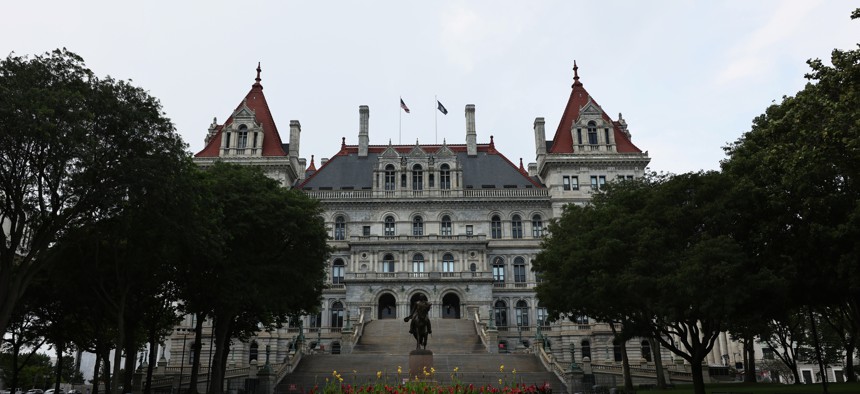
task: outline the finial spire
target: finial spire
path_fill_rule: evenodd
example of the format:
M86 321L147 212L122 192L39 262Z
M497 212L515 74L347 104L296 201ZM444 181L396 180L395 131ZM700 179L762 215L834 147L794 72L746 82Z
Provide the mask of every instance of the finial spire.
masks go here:
M257 65L256 72L257 72L255 80L258 85L261 81L260 72L261 74L261 69L260 62L258 62L258 67Z
M578 67L575 60L574 62L574 67L573 65L574 75L574 84L571 86L582 86L582 84L583 83L579 82L578 69Z

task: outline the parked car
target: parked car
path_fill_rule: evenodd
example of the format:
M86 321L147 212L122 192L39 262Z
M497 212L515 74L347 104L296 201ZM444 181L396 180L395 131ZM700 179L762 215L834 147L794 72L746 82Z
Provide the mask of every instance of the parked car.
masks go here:
M50 389L46 390L43 394L65 394L63 389L62 388L57 391L53 390L55 389Z
M43 390L39 389L31 389L26 392L28 394L44 394Z

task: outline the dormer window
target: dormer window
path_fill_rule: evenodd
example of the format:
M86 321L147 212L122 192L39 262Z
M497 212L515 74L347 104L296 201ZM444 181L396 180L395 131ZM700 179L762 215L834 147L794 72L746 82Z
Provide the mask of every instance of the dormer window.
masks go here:
M246 125L243 124L239 126L237 135L236 148L236 154L241 155L245 153L245 148L247 147L248 137L248 129Z
M590 145L597 145L598 143L597 124L593 121L589 121L588 124L587 128L588 142Z
M389 164L385 168L384 183L384 187L386 191L391 191L395 190L396 184L396 180L395 169L394 165Z
M417 164L413 166L412 173L412 190L417 191L423 190L423 168Z
M440 188L444 190L451 189L451 175L450 168L448 164L442 164L440 167Z

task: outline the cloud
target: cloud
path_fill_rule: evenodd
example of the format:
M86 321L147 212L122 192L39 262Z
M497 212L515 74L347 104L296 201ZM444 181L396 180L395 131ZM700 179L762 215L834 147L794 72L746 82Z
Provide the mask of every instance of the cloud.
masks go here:
M767 23L747 35L741 33L735 37L740 42L728 50L726 57L729 61L716 78L715 84L720 85L769 74L775 66L777 55L784 52L792 52L797 49L794 41L801 36L808 33L811 24L809 15L822 4L822 0L802 0L798 1L789 1L776 3L776 8Z

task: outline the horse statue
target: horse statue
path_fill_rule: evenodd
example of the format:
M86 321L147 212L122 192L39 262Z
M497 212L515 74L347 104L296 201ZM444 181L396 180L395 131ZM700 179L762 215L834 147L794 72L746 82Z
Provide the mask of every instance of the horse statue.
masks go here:
M428 314L431 304L423 299L416 302L412 315L404 318L405 323L411 321L410 328L410 332L416 340L416 350L422 349L426 349L428 334L432 333L431 323L428 317Z

